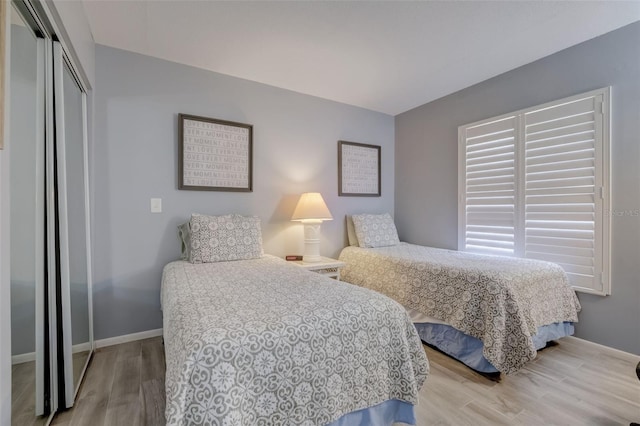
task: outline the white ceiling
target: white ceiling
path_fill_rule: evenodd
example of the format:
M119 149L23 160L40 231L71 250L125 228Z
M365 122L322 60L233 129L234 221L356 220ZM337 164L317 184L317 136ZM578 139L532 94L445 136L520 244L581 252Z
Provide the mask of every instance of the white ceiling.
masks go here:
M285 2L263 1L115 1L83 0L96 43L140 53L394 115L633 22L640 20L640 1L376 1L297 1Z

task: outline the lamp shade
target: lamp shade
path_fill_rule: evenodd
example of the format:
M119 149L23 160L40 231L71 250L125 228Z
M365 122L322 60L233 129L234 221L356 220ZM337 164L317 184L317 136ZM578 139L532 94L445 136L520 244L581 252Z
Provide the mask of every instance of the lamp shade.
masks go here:
M332 216L320 193L303 193L300 198L295 209L291 220L295 221L312 220L333 220Z

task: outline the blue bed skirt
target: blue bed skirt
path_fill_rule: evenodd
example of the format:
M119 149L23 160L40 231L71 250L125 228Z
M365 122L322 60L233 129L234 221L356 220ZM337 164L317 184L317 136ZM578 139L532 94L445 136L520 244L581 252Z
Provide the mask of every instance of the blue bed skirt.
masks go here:
M425 342L437 348L448 355L460 361L474 370L484 373L496 373L500 372L482 355L483 343L478 339L468 335L460 331L449 325L433 323L414 323L415 326L421 339ZM557 339L574 334L574 327L572 322L562 322L539 327L537 334L533 336L533 342L536 350L544 348L548 342Z
M387 426L400 422L415 426L416 422L413 404L395 399L392 399L371 407L346 414L334 422L331 423L327 426L352 426L356 425L379 426Z

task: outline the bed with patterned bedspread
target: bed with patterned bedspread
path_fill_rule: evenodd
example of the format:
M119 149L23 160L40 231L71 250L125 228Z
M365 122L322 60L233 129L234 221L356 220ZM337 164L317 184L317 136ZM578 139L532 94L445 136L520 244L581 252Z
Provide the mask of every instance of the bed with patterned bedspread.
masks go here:
M482 354L496 370L507 374L515 372L535 357L539 345L533 343L540 330L558 324L564 331L564 325L577 322L580 305L574 291L570 288L565 272L556 264L536 260L474 254L415 245L405 243L390 246L373 248L346 247L341 253L340 259L347 264L340 274L344 281L375 290L396 300L408 309L434 319L434 323L441 322L479 341Z
M351 413L380 406L391 401L412 409L429 368L422 344L408 315L398 303L373 291L323 277L266 254L259 259L197 264L180 261L169 263L163 271L161 295L162 299L166 361L167 425L201 424L218 425L322 425L340 421Z

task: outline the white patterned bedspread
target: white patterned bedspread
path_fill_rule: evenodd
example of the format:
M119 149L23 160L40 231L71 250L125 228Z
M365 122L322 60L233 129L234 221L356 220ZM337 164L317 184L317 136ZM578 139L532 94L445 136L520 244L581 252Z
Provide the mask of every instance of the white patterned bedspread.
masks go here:
M457 329L483 341L483 355L502 373L513 373L535 357L536 352L531 336L537 332L538 327L558 322L577 322L580 304L561 266L549 262L497 256L487 256L402 243L395 246L376 248L347 247L340 253L340 259L347 264L340 274L344 281L375 290L392 298L409 308L450 324Z
M375 292L322 276L268 255L259 259L202 264L192 264L182 261L170 263L163 269L162 298L166 363L167 425L324 425L347 413L372 406L393 398L415 404L429 368L424 350L413 325L401 305Z

